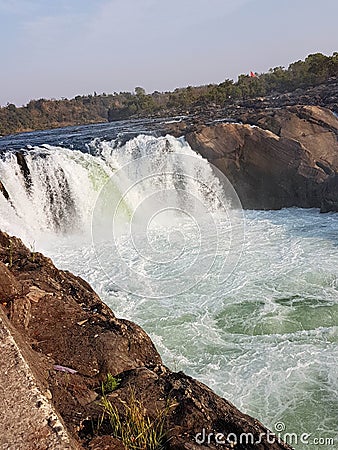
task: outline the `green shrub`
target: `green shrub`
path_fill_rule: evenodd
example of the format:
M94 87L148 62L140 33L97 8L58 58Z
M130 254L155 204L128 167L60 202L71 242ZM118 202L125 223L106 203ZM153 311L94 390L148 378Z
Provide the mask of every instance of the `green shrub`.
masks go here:
M115 377L110 373L108 373L105 381L101 383L103 384L101 385L102 395L104 396L112 392L117 389L121 381L120 379Z

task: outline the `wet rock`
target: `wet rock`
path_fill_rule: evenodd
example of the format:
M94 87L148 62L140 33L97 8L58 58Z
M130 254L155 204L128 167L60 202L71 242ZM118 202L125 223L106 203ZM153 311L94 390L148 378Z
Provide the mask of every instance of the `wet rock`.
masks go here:
M324 186L323 191L323 197L321 205L321 213L334 212L338 212L338 174L333 174L335 175L330 176Z
M21 152L17 152L16 155L17 163L20 168L22 174L24 178L25 186L28 192L30 191L32 185L32 181L30 171L27 164L24 154Z
M9 200L10 198L8 192L2 182L0 180L0 192L2 193L6 200Z

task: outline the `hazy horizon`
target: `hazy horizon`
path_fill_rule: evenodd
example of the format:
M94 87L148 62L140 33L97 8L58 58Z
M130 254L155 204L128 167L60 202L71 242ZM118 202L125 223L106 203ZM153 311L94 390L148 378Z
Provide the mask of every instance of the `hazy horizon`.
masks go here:
M287 66L293 62L304 58L309 54L319 52L329 55L338 50L338 40L335 33L338 4L335 0L323 0L319 3L313 0L273 2L266 0L173 0L169 3L152 0L143 0L142 5L135 0L74 0L70 1L62 0L47 5L41 0L0 0L1 39L5 44L1 50L2 69L0 73L0 104L14 103L19 106L32 99L71 97L93 93L133 91L136 85L144 87L147 92L166 91L185 86L218 83L227 78L236 79L239 74L254 71L262 73L276 66Z

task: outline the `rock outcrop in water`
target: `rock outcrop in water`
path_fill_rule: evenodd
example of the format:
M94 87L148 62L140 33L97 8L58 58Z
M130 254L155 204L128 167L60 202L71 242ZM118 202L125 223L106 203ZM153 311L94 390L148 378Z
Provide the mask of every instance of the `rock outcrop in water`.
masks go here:
M240 123L223 123L206 126L190 124L184 128L181 123L178 130L172 129L177 134L184 134L192 148L206 158L226 175L238 193L244 208L255 209L278 209L284 207L318 207L324 212L338 210L338 192L335 187L338 170L338 119L332 112L324 108L312 106L294 106L285 108L251 112L239 110L237 118Z
M338 146L337 142L338 130L338 118L328 109L315 106L301 106L299 105L286 108L275 109L253 113L245 113L239 117L243 123L248 123L270 131L282 138L295 140L301 143L310 153L315 160L327 165L334 170L338 170Z
M24 155L23 152L17 152L16 155L16 159L24 180L27 191L30 191L32 183L31 174Z
M6 200L9 200L9 196L8 192L5 187L3 183L2 183L0 179L0 191L3 195Z
M281 442L270 443L267 438L268 431L261 423L237 410L232 404L213 393L209 388L181 372L174 373L164 366L159 355L150 339L142 329L129 321L116 318L85 281L67 272L57 270L51 260L38 253L32 253L17 239L0 232L0 332L9 339L2 341L2 347L8 350L11 341L14 345L10 355L13 359L9 377L1 376L2 385L0 392L1 413L0 424L0 448L9 448L17 450L74 449L88 448L94 450L125 448L121 441L113 437L112 429L106 418L98 427L103 412L100 405L101 383L109 373L120 378L120 384L107 398L123 413L123 405L129 405L133 397L138 400L148 417L153 418L161 411L166 411L163 423L166 441L165 447L169 449L190 449L217 448L215 441L217 433L239 437L243 433L251 433L244 443L237 442L236 449L284 449L291 448ZM29 395L29 406L21 400L32 388L37 393ZM26 368L26 379L21 377L23 364ZM234 448L228 443L221 443L222 448ZM14 384L18 395L11 395ZM35 417L37 422L27 420L30 416ZM220 434L216 439L224 441ZM5 361L1 361L1 366L5 367Z

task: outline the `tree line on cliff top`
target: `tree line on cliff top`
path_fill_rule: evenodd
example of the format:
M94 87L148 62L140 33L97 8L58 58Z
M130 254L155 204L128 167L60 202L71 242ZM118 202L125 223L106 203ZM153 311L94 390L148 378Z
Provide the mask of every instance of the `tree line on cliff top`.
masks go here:
M148 95L142 87L135 88L135 92L124 92L108 94L77 96L72 99L50 100L42 99L30 101L26 106L20 107L10 104L0 108L0 135L8 134L17 132L82 124L96 123L108 120L120 120L135 117L150 117L171 116L189 113L198 108L222 107L235 101L292 91L299 88L305 88L323 83L332 77L338 77L338 52L334 52L332 56L326 56L320 53L311 54L305 60L292 63L287 69L281 66L270 69L267 73L257 74L251 76L243 74L239 76L237 82L227 79L219 84L212 84L195 87L178 88L171 92L154 92Z

